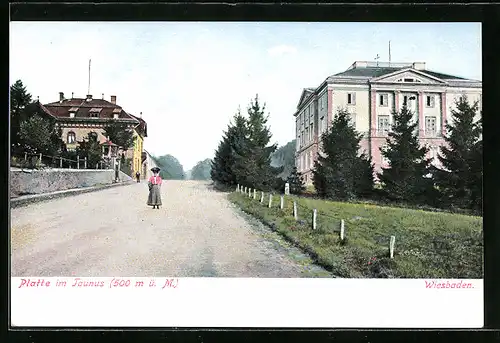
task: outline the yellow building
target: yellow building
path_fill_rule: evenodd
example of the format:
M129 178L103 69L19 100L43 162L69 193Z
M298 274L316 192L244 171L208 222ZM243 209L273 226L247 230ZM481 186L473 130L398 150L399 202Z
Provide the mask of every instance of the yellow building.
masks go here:
M143 173L142 166L142 158L144 150L143 151L144 142L144 138L147 137L147 127L146 123L142 118L142 114L138 117L130 115L140 123L134 127L134 145L132 149L131 148L127 154L127 157L132 159L132 176L135 176L136 172Z

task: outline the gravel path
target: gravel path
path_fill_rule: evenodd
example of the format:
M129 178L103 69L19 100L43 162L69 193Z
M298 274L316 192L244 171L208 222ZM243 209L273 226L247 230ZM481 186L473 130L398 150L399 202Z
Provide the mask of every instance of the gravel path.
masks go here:
M301 252L283 242L279 237L238 210L226 198L225 194L213 190L207 182L189 181L166 181L162 188L163 207L156 211L147 206L147 185L143 183L103 190L11 209L11 276L53 277L60 276L103 277L119 276L154 277L215 277L332 277L329 273L316 266Z

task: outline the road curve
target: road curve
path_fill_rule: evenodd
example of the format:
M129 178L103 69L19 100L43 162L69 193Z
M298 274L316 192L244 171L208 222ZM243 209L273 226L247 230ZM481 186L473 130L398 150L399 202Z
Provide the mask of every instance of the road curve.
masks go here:
M38 203L11 209L11 276L16 277L26 276L37 277L109 277L113 276L144 277L271 277L279 278L296 277L311 277L310 270L284 250L277 248L255 230L255 225L246 220L226 198L225 194L212 189L208 182L167 180L162 187L163 206L157 211L146 205L148 188L145 182Z

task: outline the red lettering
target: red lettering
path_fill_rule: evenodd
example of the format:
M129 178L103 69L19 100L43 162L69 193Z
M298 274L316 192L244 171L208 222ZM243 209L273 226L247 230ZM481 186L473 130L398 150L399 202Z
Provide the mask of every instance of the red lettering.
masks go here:
M50 285L50 281L47 281L47 282L43 279L32 280L30 279L21 279L21 283L18 288L25 287L44 287L42 286L49 287Z

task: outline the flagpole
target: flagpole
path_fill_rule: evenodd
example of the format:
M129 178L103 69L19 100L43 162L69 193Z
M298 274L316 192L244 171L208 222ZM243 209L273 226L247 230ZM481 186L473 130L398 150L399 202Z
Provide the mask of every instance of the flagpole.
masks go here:
M391 65L391 41L389 41L389 68Z
M91 59L89 59L89 70L88 85L88 90L87 95L91 94L90 93L90 84L91 68Z

